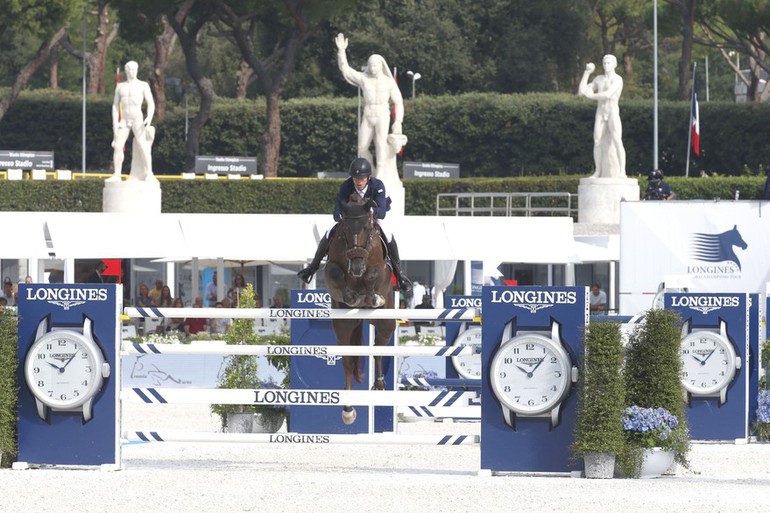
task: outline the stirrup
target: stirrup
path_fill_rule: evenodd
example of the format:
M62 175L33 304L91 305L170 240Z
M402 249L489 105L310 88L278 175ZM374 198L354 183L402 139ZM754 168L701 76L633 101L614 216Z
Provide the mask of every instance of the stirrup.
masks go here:
M313 269L309 266L304 268L297 273L297 276L306 283L308 284L311 282L314 275L317 271L317 268Z

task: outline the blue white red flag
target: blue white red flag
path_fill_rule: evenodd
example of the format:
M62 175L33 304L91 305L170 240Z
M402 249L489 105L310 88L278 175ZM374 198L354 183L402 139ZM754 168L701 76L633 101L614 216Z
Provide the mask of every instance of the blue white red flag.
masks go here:
M691 127L692 145L693 151L696 157L700 157L700 137L699 114L699 106L697 96L697 78L694 71L693 78L693 86L691 112Z

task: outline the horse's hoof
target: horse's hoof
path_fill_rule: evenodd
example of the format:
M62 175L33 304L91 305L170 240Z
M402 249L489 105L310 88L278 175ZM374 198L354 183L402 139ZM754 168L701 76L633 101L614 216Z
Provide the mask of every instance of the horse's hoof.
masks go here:
M385 381L384 377L377 377L373 385L372 390L385 390Z
M356 419L357 414L355 409L351 406L344 406L342 413L342 419L344 424L349 425L353 423Z
M378 294L374 294L372 298L372 308L379 308L386 304L385 303L385 298Z

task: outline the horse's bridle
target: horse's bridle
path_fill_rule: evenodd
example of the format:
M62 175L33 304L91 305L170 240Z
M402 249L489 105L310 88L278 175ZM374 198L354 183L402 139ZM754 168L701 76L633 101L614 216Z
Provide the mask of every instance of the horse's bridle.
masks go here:
M369 218L366 228L365 242L362 244L358 241L364 230L358 233L352 233L347 224L343 222L341 228L342 233L346 248L345 254L347 262L348 272L351 273L351 260L361 258L366 262L368 259L372 245L374 230L373 224L371 221L371 212L360 216L345 216L345 219L356 220L358 219ZM352 237L352 245L349 238Z

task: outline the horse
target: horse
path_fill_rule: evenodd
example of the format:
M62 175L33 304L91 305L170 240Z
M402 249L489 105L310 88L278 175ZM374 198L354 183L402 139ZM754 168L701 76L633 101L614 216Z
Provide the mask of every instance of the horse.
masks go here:
M364 200L354 192L347 203L342 205L342 218L331 234L325 271L326 285L331 297L331 308L394 308L392 271L386 259L386 253L379 229L371 210L372 200ZM332 325L338 345L361 345L364 319L332 319ZM387 345L396 327L396 319L373 319L369 321L375 328L375 346ZM351 390L352 379L361 384L362 376L359 356L342 356L345 375L345 390ZM381 356L375 356L375 389L384 391L385 383ZM352 406L347 405L343 407L342 419L345 424L353 424L357 414Z

